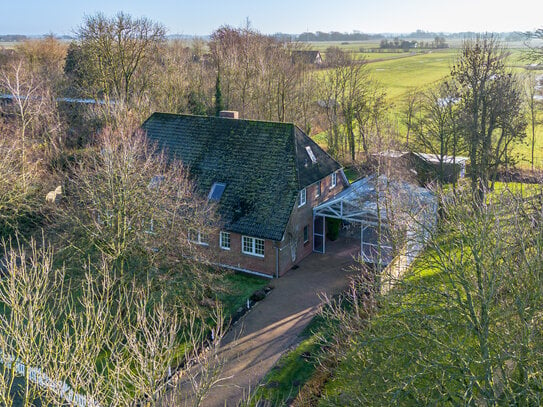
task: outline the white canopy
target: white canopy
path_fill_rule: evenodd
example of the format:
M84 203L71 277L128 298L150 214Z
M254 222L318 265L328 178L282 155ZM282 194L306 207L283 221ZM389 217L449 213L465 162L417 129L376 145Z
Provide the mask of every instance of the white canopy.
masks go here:
M437 207L436 199L433 193L425 188L401 181L393 181L382 175L378 177L370 176L355 182L348 188L344 190L333 198L321 204L313 209L314 215L339 219L351 222L358 222L365 225L376 226L379 218L383 223L393 219L394 221L405 220L408 224L410 219L417 217L421 211L426 212L428 216L435 218Z

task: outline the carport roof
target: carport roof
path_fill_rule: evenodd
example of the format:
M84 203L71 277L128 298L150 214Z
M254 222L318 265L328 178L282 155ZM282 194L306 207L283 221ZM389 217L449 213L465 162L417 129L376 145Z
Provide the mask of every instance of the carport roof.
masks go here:
M314 208L314 215L334 218L371 225L376 225L380 215L382 221L387 222L390 218L397 217L401 218L414 217L422 210L428 207L435 208L436 202L436 197L430 190L406 182L391 180L382 175L378 177L373 175L352 183L350 187L344 190L333 198Z

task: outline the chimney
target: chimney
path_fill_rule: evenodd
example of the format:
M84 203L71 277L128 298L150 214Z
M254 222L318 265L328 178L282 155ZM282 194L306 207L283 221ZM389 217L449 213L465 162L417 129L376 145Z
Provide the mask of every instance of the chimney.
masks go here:
M239 118L239 114L238 111L233 111L223 110L219 112L219 117L224 118L238 119Z

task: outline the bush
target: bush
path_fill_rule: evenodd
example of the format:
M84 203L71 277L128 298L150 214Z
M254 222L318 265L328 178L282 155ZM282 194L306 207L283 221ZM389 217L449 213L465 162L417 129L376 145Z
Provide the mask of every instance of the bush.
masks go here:
M339 230L341 222L341 220L337 219L330 218L326 218L326 222L327 236L331 241L336 241L339 235Z

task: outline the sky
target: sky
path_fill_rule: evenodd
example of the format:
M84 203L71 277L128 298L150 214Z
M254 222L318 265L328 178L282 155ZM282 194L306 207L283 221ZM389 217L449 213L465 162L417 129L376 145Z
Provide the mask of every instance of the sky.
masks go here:
M0 0L0 34L14 34L37 35L52 33L59 35L71 35L78 26L82 24L84 16L102 12L107 15L112 15L119 11L124 11L135 17L144 16L165 25L169 34L208 35L222 25L244 26L248 18L254 29L266 34L272 34L277 32L297 34L307 31L331 31L348 32L359 31L367 33L409 33L418 29L434 32L456 32L465 31L488 32L530 31L543 27L543 0L387 0L176 0Z

